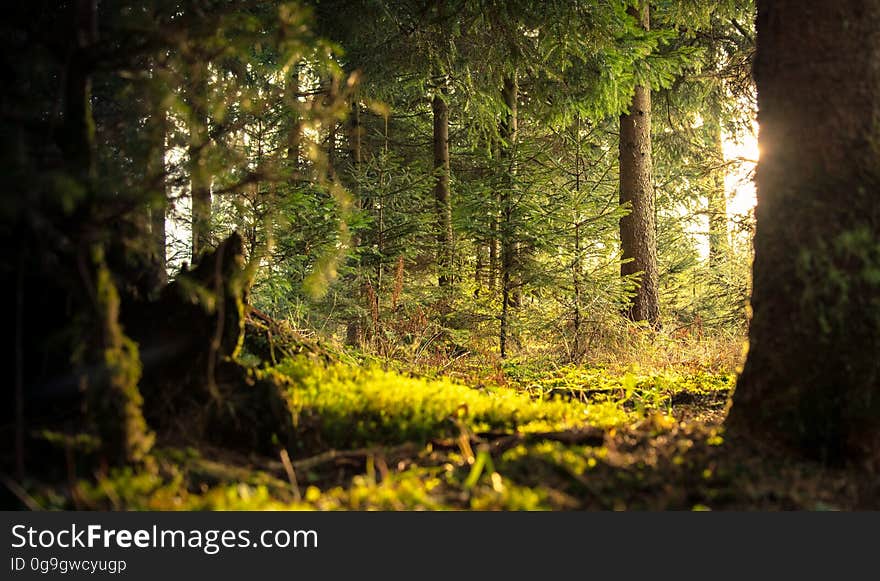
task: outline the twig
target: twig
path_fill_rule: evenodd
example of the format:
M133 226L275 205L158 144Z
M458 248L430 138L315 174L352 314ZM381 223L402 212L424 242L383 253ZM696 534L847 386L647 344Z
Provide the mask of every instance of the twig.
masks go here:
M288 478L290 482L295 501L300 502L302 498L294 468L290 460L287 450L282 448L280 452L281 461L287 474Z
M448 367L469 354L470 353L466 352L460 355L449 360L437 370L438 373L444 371Z
M7 488L28 510L35 511L42 511L42 507L16 482L5 474L0 474L0 480Z
M327 463L342 459L350 459L363 458L381 453L386 456L397 456L403 454L412 453L419 449L419 445L409 442L401 445L389 448L365 448L349 450L340 450L332 449L317 455L290 463L295 468L301 471L308 470Z
M604 444L605 438L605 431L597 428L582 429L552 432L519 433L499 438L491 443L491 451L496 454L501 453L519 444L533 443L543 441L554 441L572 445L600 446Z

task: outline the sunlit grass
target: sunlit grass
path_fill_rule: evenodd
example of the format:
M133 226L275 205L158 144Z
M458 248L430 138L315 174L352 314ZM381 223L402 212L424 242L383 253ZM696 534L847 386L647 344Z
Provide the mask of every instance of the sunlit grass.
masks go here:
M610 460L607 448L545 440L524 440L501 453L490 454L479 434L535 434L599 428L610 433L648 424L647 435L675 428L676 401L705 396L723 400L732 384L733 376L686 369L654 372L571 365L550 368L534 363L510 362L503 364L504 384L474 388L446 377L425 378L371 364L359 367L341 363L328 364L300 356L261 371L284 388L301 448L289 450L296 470L293 482L277 458L243 465L241 456L204 457L198 449L162 448L156 451L154 469L123 468L77 483L73 499L45 490L35 494L44 506L127 509L166 510L434 510L454 509L511 510L559 509L578 505L570 493L584 489L583 479ZM349 457L347 461L336 465L334 458ZM341 482L335 474L341 469L346 475ZM339 449L339 457L327 453Z

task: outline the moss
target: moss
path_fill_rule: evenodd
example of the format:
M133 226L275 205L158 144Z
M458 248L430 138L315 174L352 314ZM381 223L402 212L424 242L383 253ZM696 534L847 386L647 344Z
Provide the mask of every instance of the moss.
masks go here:
M97 312L100 325L99 349L103 372L102 376L94 376L88 390L87 400L90 414L99 435L103 450L112 462L142 462L152 447L154 436L148 428L142 412L143 402L138 386L142 371L137 345L125 335L119 321L120 298L105 262L102 249L96 246L93 251L93 261L96 271L95 289Z
M819 479L815 464L799 466L794 474L782 478L782 466L770 451L756 455L747 450L725 463L732 451L726 435L708 426L682 423L658 411L628 409L618 396L596 403L540 398L516 388L475 389L444 379L426 379L373 367L361 369L299 356L274 367L252 371L257 381L281 386L296 423L297 442L313 447L288 447L297 482L295 487L277 454L265 458L218 449L164 448L153 451L158 470L127 466L78 483L71 499L66 482L54 489L33 490L33 496L47 507L176 510L531 510L586 508L723 508L733 506L812 507L816 499L835 500L840 481ZM673 375L618 376L605 370L568 368L561 375L568 381L590 379L604 384L673 393L726 393L729 378L682 374L677 385ZM541 433L496 447L514 433L578 428L599 423L607 428L601 445L566 442ZM542 378L535 372L532 381L560 382L560 369ZM314 446L338 448L318 455ZM470 436L468 446L462 445L462 433Z
M538 401L513 389L500 388L490 393L468 387L445 378L431 380L407 375L374 367L356 368L341 364L321 365L303 357L284 360L273 372L290 378L288 396L294 421L306 441L316 441L330 447L349 447L373 443L394 443L412 440L420 441L459 434L462 425L473 431L501 430L540 431L568 428L583 424L590 416L590 406L559 401Z
M822 353L811 352L812 361L805 361L803 367L809 374L809 383L798 400L800 438L807 446L820 450L822 455L831 458L840 456L844 449L863 445L851 440L868 435L880 414L880 402L873 392L880 378L876 357L880 344L880 245L868 226L861 225L842 232L830 240L820 239L801 253L796 272L801 289L800 304L803 313L813 313L815 322L804 321L799 330L804 344L815 343Z

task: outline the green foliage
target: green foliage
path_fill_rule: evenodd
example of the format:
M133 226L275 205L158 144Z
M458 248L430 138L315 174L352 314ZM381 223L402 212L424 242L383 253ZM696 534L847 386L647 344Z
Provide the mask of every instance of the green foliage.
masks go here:
M282 468L264 462L247 468L238 466L235 456L211 460L192 448L160 448L154 454L158 469L147 471L125 467L77 484L76 500L82 507L98 508L170 510L260 510L273 509L366 510L435 510L467 508L481 510L533 510L571 507L577 481L620 460L610 448L543 439L543 435L599 426L613 434L641 421L647 434L662 435L675 427L676 419L657 410L671 411L689 396L717 394L726 399L732 376L684 372L659 374L617 373L602 369L568 366L543 375L538 366L506 365L509 387L488 386L478 390L446 379L430 380L372 367L332 364L328 366L300 356L261 373L286 385L300 444L312 447L293 453L297 483L294 491ZM526 438L536 436L496 454L473 439L482 433ZM341 485L336 475L329 479L321 463L347 457L358 467ZM35 491L41 502L56 506L64 501L52 491ZM704 438L718 445L722 439L712 431Z
M635 83L649 84L655 91L654 129L660 259L664 314L672 327L696 325L731 335L744 332L743 308L748 291L749 251L740 247L720 269L706 263L696 248L705 240L706 204L729 169L717 149L715 126L737 135L751 120L747 82L751 46L750 2L701 3L676 1L653 3L651 31L641 29L622 1L587 5L557 2L397 4L374 0L353 3L323 2L314 4L315 28L339 49L329 63L358 80L345 108L334 109L338 123L318 128L319 155L334 162L334 174L352 195L350 211L311 175L307 180L243 194L249 205L235 223L254 230L256 240L271 239L253 290L255 304L273 314L292 318L297 326L342 338L387 356L413 360L426 346L438 353L468 346L485 350L498 333L502 241L517 249L509 268L516 305L507 315L514 351L529 345L559 350L570 360L580 360L593 338L619 326L618 314L637 281L619 277L618 222L627 209L618 206L616 118L628 105ZM455 234L453 292L437 289L431 138L431 97L442 86L450 112L451 201ZM509 113L501 89L506 78L519 81L517 143L505 143L500 125ZM245 125L267 152L284 140L262 116ZM327 84L310 85L324 99ZM503 208L502 199L509 194L512 204ZM341 216L348 234L337 228ZM316 299L315 288L328 291Z
M247 281L234 280L236 324L245 325L245 286L255 307L282 320L277 328L355 347L331 365L275 352L269 331L264 341L273 365L234 346L228 365L246 362L253 376L284 388L295 429L299 485L274 464L246 471L173 448L154 451L159 470L119 469L81 483L74 497L88 507L218 509L295 508L342 509L534 509L572 506L570 491L592 490L581 478L617 459L606 447L558 442L545 434L600 429L615 432L639 423L650 437L675 428L683 412L714 420L732 384L730 358L709 361L712 351L737 344L743 329L751 257L748 248L732 248L720 263L702 258L699 241L718 233L703 226L726 169L719 139L751 126L751 1L653 1L651 30L644 30L628 12L631 1L393 2L378 0L302 2L159 2L121 10L102 2L100 24L107 49L92 74L97 162L94 181L43 168L30 154L11 173L26 176L38 195L17 197L2 209L15 226L41 199L33 239L60 240L59 247L105 247L109 258L95 261L95 276L81 282L75 255L47 251L35 263L64 264L62 283L77 289L78 306L96 304L105 387L88 394L98 433L132 461L142 461L152 445L137 386L142 370L137 348L119 324L123 301L136 305L159 291L137 275L155 261L153 212L168 212L167 252L173 269L192 258L187 229L192 222L192 191L201 178L212 197L209 243L238 231L248 259ZM620 275L618 185L618 116L625 111L638 83L652 88L657 220L665 328L659 335L633 327L618 316L636 281ZM430 101L438 93L449 106L454 255L450 288L439 289ZM876 260L860 232L833 242L831 256L801 256L803 277L842 261L863 265L863 283L877 286ZM34 109L14 86L28 119L55 118L58 87L44 79L28 87L42 104ZM353 468L333 482L309 461L331 450L353 451ZM501 363L497 355L502 273L508 274L510 350L516 357ZM64 65L47 56L47 40L27 63L45 78L63 79ZM214 291L177 277L181 287L209 313L219 312ZM638 367L639 357L660 359L678 351L703 363ZM502 87L517 81L516 136ZM497 434L524 440L497 454L486 442ZM15 150L20 153L54 132L39 125ZM846 286L814 290L846 301ZM412 448L390 467L396 445ZM694 340L686 348L675 336L682 331Z

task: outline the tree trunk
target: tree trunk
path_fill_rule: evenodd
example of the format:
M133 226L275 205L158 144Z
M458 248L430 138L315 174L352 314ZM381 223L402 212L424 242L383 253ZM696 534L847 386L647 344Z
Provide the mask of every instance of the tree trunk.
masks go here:
M150 232L153 249L156 275L156 287L160 288L167 284L166 234L165 228L167 199L167 190L165 174L165 141L167 126L167 114L161 104L161 99L154 97L152 116L150 130L150 155L148 173L148 178L152 186L150 194Z
M707 205L709 221L709 264L714 267L723 264L728 257L730 248L727 218L727 201L725 189L725 179L726 171L724 163L724 158L721 121L720 95L713 95L713 102L709 111L708 128L712 133L712 139L714 159L717 166L713 171L711 176L712 182L707 201Z
M880 75L875 58L880 51L880 0L763 0L758 2L756 74L759 112L761 157L757 172L757 220L749 354L734 396L728 423L733 431L764 439L773 446L781 443L830 462L859 460L880 469L880 242L880 157L880 125L875 119L880 103Z
M362 160L362 138L363 130L360 119L360 105L356 94L352 98L348 129L349 134L348 136L350 160L353 169L355 170L359 167Z
M189 105L191 109L189 124L189 160L192 212L192 262L196 262L198 257L211 246L211 180L206 163L206 153L208 141L207 112L208 65L204 62L196 62L190 67Z
M475 287L473 295L477 299L481 294L483 289L485 264L484 263L484 246L478 242L475 245L475 256L474 279L474 285Z
M287 150L286 155L293 174L296 178L300 177L297 172L302 154L301 150L302 136L302 120L299 111L299 106L298 95L300 91L300 84L301 64L296 64L287 79L287 103L291 117L291 121L287 134Z
M581 327L581 275L583 269L581 251L581 225L580 212L575 212L574 221L574 258L572 264L572 281L574 294L573 317L573 328L574 334L572 352L573 358L579 358L581 347L580 343ZM575 167L575 191L580 200L581 182L581 122L580 115L576 115L574 133L576 146Z
M339 123L334 119L330 121L328 130L327 145L327 175L329 180L334 181L336 178L336 169L337 163L336 150L338 137Z
M332 114L328 124L327 133L327 138L326 158L327 162L326 175L329 181L336 181L337 151L339 132L339 123ZM322 81L323 106L329 109L333 104L336 98L338 90L338 79L331 74L324 77Z
M488 289L493 298L497 290L497 282L499 270L499 234L500 228L498 212L500 205L500 197L498 191L492 191L490 195L492 196L490 201L491 213L489 228L488 259ZM497 146L493 146L491 154L493 159L496 154Z
M98 39L96 0L76 0L71 6L71 19L73 34L70 54L65 72L64 103L63 123L59 132L59 146L74 178L83 181L91 180L94 176L96 160L96 152L91 101L91 73L88 61L87 52Z
M92 311L91 330L83 342L86 348L82 380L85 387L87 414L99 437L104 458L112 464L139 462L145 458L152 446L154 436L148 429L142 413L143 401L137 385L141 374L141 364L137 344L124 334L120 321L120 297L105 259L104 245L90 241L78 245L76 259L83 286L90 290ZM82 149L78 152L66 151L72 177L81 180L87 191L94 197L95 150L94 120L90 103L91 78L85 54L97 41L97 0L77 0L72 7L74 11L72 21L73 52L67 73L65 96L64 143Z
M505 178L501 190L502 222L500 226L501 258L502 310L500 324L500 357L506 357L510 338L509 321L511 307L518 304L514 287L515 235L513 221L514 202L513 196L515 169L515 146L518 128L517 111L518 88L516 78L505 78L502 94L508 112L500 127L500 135L505 142L501 147L502 160L506 161Z
M620 230L622 257L621 276L627 276L640 273L639 285L624 315L634 321L646 321L652 326L659 326L658 278L654 198L652 174L651 115L651 96L649 87L637 86L628 112L620 117L619 157L620 177L620 204L629 206L631 212L620 219ZM631 9L631 14L637 17L644 28L649 30L649 13L648 2L643 0L639 9Z
M153 245L153 252L155 256L156 270L156 285L159 289L168 282L167 270L166 245L166 232L165 228L166 216L166 204L157 202L150 208L151 232L150 232Z
M451 287L453 278L452 268L453 250L453 233L449 178L450 174L448 125L448 107L443 94L435 94L432 102L433 116L433 138L435 182L434 191L436 205L437 219L436 226L438 282L440 287Z
M362 135L363 131L360 121L360 106L356 94L352 99L349 120L348 142L350 161L350 189L355 198L355 203L362 211L366 209L365 201L360 194L358 182L362 157ZM346 324L346 344L353 346L362 346L365 323L362 316L356 312L348 317ZM347 275L347 283L356 289L354 295L354 303L359 306L364 300L363 285L361 281L363 267L362 258L358 257L355 261L354 273ZM357 250L361 244L360 231L355 231L352 236L351 248Z

